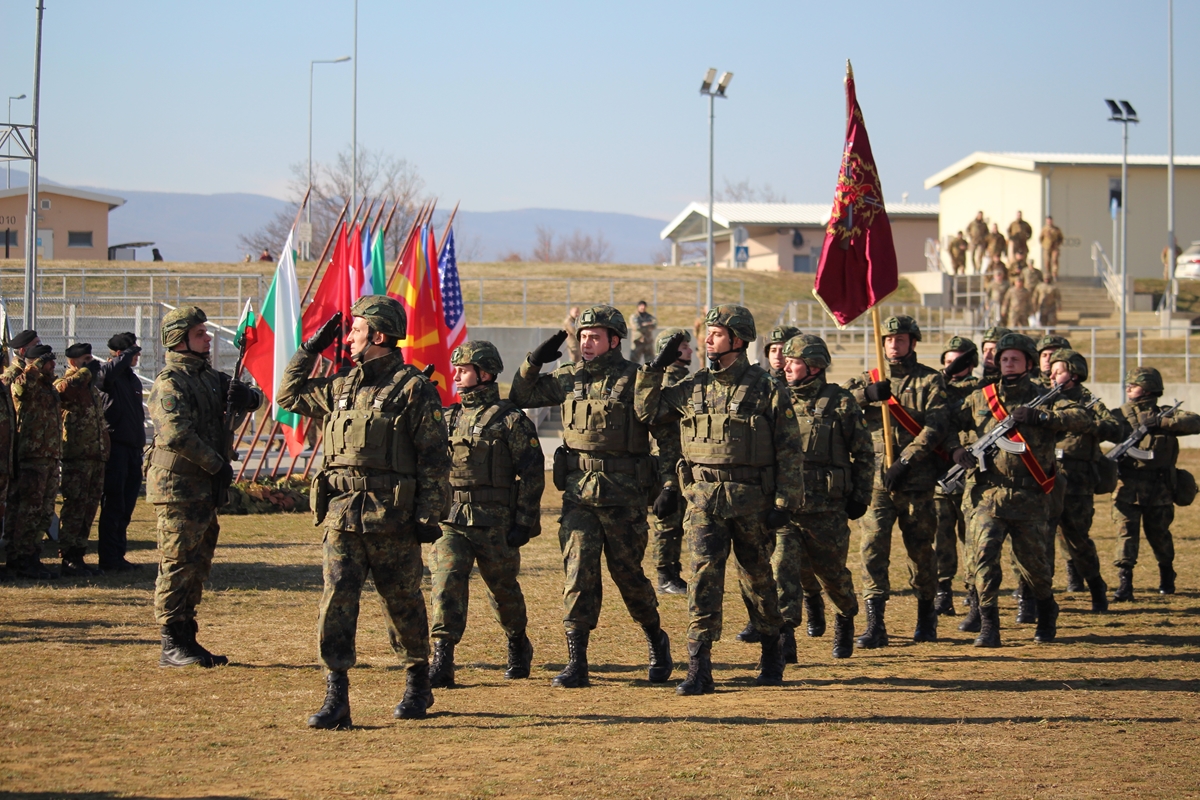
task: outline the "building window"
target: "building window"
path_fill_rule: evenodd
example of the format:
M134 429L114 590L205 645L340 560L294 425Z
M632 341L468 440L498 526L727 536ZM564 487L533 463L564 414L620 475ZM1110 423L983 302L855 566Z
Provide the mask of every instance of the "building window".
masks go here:
M19 246L18 239L18 230L7 229L0 237L0 241L4 246L13 247Z
M74 247L89 248L93 247L93 232L89 231L83 232L68 231L68 247Z
M51 201L48 199L40 199L40 208L43 210L47 210L51 209Z
M797 273L809 273L813 272L812 260L808 254L803 255L793 255L793 271Z

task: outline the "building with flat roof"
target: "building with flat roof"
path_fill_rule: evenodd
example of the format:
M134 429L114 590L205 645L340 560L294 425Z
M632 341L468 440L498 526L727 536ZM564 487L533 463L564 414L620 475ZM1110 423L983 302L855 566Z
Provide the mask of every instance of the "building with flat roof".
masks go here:
M1029 253L1039 267L1047 262L1037 239L1047 215L1052 216L1066 239L1060 253L1060 275L1071 277L1092 276L1091 245L1097 241L1112 259L1114 228L1109 192L1120 189L1121 155L975 152L926 179L925 188L940 188L938 235L944 245L982 210L989 225L994 221L1005 234L1019 209L1034 231ZM1167 156L1132 155L1128 156L1128 272L1131 277L1163 277L1161 255L1167 241ZM1183 248L1200 237L1200 156L1175 156L1176 241ZM943 255L944 268L949 268L948 259Z
M714 236L714 265L724 267L742 266L753 270L815 273L819 261L832 204L752 203L716 202L713 208ZM889 204L885 206L891 223L900 272L915 272L927 269L925 254L926 241L938 236L938 206L931 204ZM672 264L681 264L681 246L690 243L705 243L707 235L708 203L692 202L661 231L660 238L671 242ZM734 239L740 239L745 259L736 259Z
M108 260L108 213L125 204L124 198L51 184L39 184L37 234L39 259ZM28 186L0 191L0 245L8 248L5 257L24 258L28 204Z

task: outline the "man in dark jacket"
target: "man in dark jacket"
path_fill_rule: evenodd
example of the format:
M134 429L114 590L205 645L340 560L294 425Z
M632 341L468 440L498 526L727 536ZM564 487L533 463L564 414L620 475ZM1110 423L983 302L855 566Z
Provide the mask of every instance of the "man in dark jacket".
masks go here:
M109 397L104 414L111 436L111 449L104 473L104 484L98 528L98 552L100 568L106 571L130 571L139 567L126 560L127 530L142 483L142 459L146 441L142 382L134 370L138 363L141 349L133 332L115 334L107 343L111 356L100 368L96 386Z

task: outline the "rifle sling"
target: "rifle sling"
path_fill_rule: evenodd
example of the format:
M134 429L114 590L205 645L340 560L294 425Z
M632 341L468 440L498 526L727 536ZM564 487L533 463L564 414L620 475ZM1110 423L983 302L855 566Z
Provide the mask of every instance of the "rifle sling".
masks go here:
M1026 451L1019 455L1027 469L1044 494L1048 494L1053 491L1057 475L1047 475L1024 439L1015 428L1007 436L1012 441L1026 444ZM997 422L1002 422L1009 416L998 396L995 384L988 384L982 389L989 407Z

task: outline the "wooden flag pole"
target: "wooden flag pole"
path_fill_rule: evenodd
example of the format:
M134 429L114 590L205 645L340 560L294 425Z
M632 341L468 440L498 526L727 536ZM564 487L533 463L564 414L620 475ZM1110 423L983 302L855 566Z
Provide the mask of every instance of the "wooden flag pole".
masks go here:
M247 468L254 448L257 444L261 436L263 428L270 418L269 407L263 410L263 418L255 427L255 433L250 443L246 457L243 461L235 482L241 482L245 474Z
M274 438L281 428L281 424L277 421L273 421L273 425L264 444L263 452L256 466L254 473L251 478L251 481L257 480L269 454L269 450Z
M891 378L886 366L883 345L879 307L876 305L871 308L876 354L877 366L881 381L887 381ZM885 402L881 408L881 413L885 451L885 469L891 467L894 461L894 450L891 413Z
M437 249L439 257L454 220L461 201L458 201L452 211L445 226L441 239L436 242Z
M413 222L401 248L397 251L397 257L391 273L387 282L387 286L390 287L394 281L402 264L403 256L412 238L419 230L427 208L429 208L429 204L427 203L422 206Z
M330 248L332 245L338 228L344 219L350 202L347 198L332 228L325 245L315 267L301 298L301 307L305 304L320 272Z
M399 205L399 201L395 201L391 210L388 215L386 220L383 225L381 236L386 237L388 231L393 218Z

